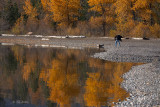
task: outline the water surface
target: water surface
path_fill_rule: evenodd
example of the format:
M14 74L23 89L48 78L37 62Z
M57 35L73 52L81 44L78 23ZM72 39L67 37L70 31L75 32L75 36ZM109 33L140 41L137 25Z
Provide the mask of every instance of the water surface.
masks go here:
M129 95L125 90L120 87L120 83L124 80L120 77L126 72L133 66L138 64L136 63L119 63L106 61L89 57L89 56L94 54L95 52L99 52L99 50L93 49L85 49L81 50L71 49L42 48L36 48L32 47L28 48L23 46L0 46L0 107L62 107L70 107L99 106L113 106L113 102L118 102L118 100L125 100Z

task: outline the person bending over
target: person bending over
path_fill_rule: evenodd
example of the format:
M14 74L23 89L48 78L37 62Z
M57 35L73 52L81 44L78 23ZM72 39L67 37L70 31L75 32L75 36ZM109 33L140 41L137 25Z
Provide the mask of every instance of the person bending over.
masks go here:
M115 38L115 47L117 47L117 43L120 45L118 46L122 46L119 44L121 43L119 42L123 40L120 38L124 38L120 35L116 35Z

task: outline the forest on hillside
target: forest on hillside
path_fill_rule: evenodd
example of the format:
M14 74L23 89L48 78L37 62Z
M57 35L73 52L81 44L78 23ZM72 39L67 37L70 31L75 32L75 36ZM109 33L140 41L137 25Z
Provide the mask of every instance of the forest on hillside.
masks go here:
M160 0L0 0L0 33L26 34L28 32L33 32L33 34L50 35L72 35L99 36L114 36L119 33L125 37L145 37L160 38Z

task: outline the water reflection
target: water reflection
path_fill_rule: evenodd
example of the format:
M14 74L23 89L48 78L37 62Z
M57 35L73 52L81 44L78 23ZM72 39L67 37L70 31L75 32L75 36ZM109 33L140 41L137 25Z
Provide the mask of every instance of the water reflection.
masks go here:
M99 59L95 59L87 56L98 51L94 49L74 50L69 49L67 50L62 49L40 48L28 48L20 46L13 46L9 47L5 46L0 46L0 107L11 106L26 105L30 107L36 106L47 107L52 107L56 106L63 107L67 107L74 106L72 107L82 106L111 106L114 104L111 102L117 102L119 99L124 100L129 94L119 86L122 81L121 75L129 70L132 66L138 64L132 63L119 63L104 61Z

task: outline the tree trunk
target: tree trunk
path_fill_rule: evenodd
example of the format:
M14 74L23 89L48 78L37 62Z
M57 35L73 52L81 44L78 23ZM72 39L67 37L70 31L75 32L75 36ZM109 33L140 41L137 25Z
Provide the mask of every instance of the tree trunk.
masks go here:
M135 11L133 9L132 11L133 19L135 22L136 18ZM133 2L131 2L131 8L133 8Z
M107 22L103 21L103 36L107 35L106 34L106 23Z
M151 12L150 17L150 25L152 26L154 22L153 21L153 16ZM152 12L152 4L150 2L149 7Z
M106 19L105 21L106 16L106 12L105 7L104 8L102 4L101 3L102 11L103 23L102 22L103 30L103 36L107 35L106 34L106 21L105 23Z

